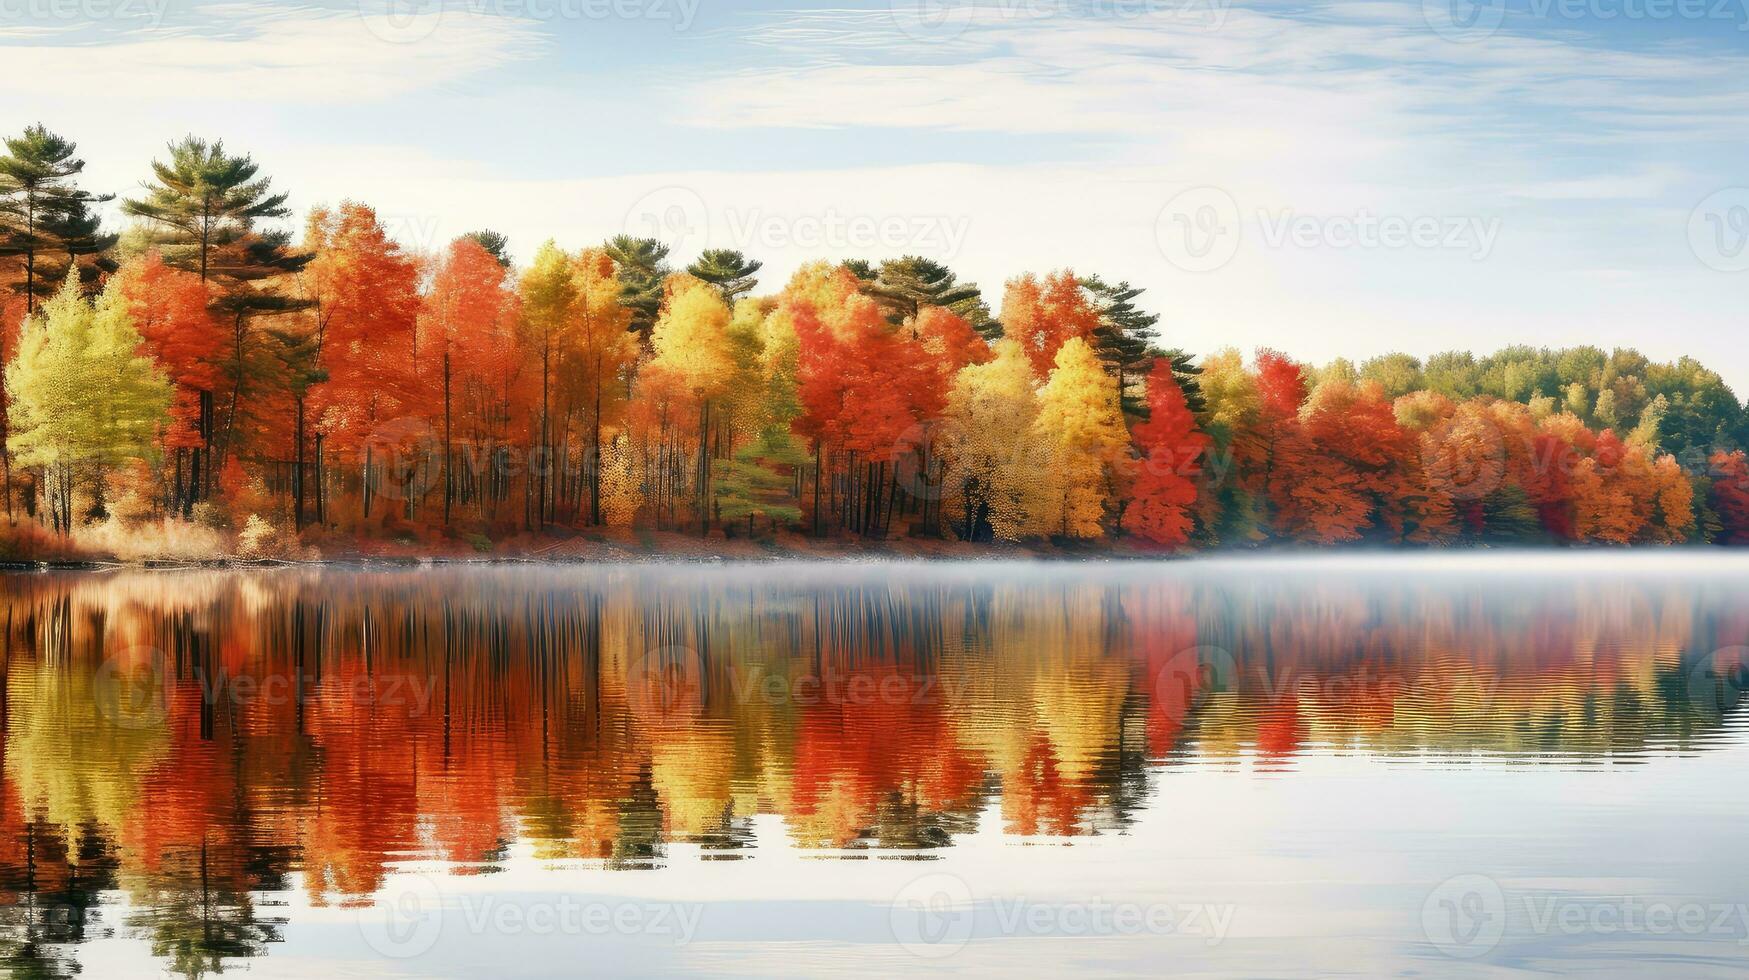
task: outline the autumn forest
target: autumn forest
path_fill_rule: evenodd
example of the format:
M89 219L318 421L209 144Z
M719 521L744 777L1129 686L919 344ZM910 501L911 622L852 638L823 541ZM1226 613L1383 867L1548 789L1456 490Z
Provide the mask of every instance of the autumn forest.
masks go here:
M353 201L312 209L296 234L278 229L296 217L256 162L216 141L178 140L146 167L137 193L116 200L84 190L74 143L32 126L0 153L0 433L4 462L0 558L306 558L384 555L828 554L872 548L918 553L1149 553L1290 545L1338 546L1731 544L1749 542L1749 415L1718 375L1691 359L1659 364L1630 349L1512 347L1484 357L1458 352L1311 365L1272 350L1192 353L1170 347L1170 300L1083 269L1019 274L989 293L927 257L807 264L783 283L761 282L758 259L720 248L682 265L661 241L621 235L591 247L522 246L486 229L423 252L398 243L371 206Z

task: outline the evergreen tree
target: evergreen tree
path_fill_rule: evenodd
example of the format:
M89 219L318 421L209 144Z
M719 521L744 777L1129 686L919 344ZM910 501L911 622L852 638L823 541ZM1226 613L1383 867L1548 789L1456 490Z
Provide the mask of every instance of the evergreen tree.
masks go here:
M662 306L664 283L670 271L667 262L669 247L653 239L619 235L608 241L604 247L608 255L615 262L622 291L621 303L634 312L628 329L639 334L641 340L647 347Z
M1092 346L1100 359L1117 380L1125 415L1145 418L1148 411L1147 395L1142 382L1160 357L1170 362L1174 379L1183 393L1186 404L1193 413L1202 413L1205 408L1192 356L1179 349L1163 349L1156 344L1156 329L1160 315L1141 310L1134 301L1145 289L1122 282L1110 284L1095 275L1081 278L1081 284L1091 295L1099 314L1099 325L1094 334Z
M762 389L754 413L760 423L755 442L737 451L731 459L718 461L715 482L716 507L726 527L745 518L749 535L753 533L755 517L762 516L775 525L799 522L802 516L797 497L798 486L793 476L794 468L806 464L809 458L806 450L793 434L793 423L802 413L796 377L797 349L793 339L761 350L759 368L763 370Z
M257 221L288 217L285 193L271 193L271 179L259 176L259 166L247 155L227 155L221 141L208 142L191 136L169 146L169 160L153 162L154 181L144 184L145 197L123 201L124 212L148 220L151 239L168 263L194 272L216 287L215 313L229 323L230 335L225 366L227 401L222 433L216 431L214 393L205 393L200 423L204 443L201 493L210 493L216 474L237 442L239 412L254 389L271 376L278 362L267 344L258 339L255 324L259 319L305 309L311 304L276 290L277 282L303 268L313 256L292 251L287 232L257 230Z
M511 268L513 262L508 250L508 238L503 234L490 229L485 229L466 233L461 237L476 243L496 260L501 267L507 270Z
M767 427L754 442L737 451L733 458L716 462L715 491L718 513L726 528L745 519L749 536L754 533L754 517L763 517L774 525L801 521L801 510L795 500L795 481L793 476L779 471L778 467L795 467L807 462L807 456L791 436Z
M34 312L39 301L85 256L100 256L115 244L117 236L101 233L101 218L91 212L91 205L110 200L112 195L94 195L78 188L74 179L84 170L85 162L75 156L76 145L37 125L25 128L23 135L5 140L6 154L0 156L0 257L15 256L22 258L22 280L4 285L25 295L27 315ZM98 271L113 271L113 265L104 263L82 271L82 277L94 277Z
M693 276L717 287L725 302L732 306L740 297L750 292L757 284L756 274L762 268L763 262L747 259L740 251L725 249L711 249L703 252L697 261L688 266L686 271Z
M956 275L943 264L917 255L882 262L872 279L859 273L857 278L865 280L863 290L880 304L888 319L896 324L907 322L915 318L923 307L934 306L945 308L964 318L988 341L1000 336L1000 326L993 320L976 284L958 282Z
M257 176L260 168L248 155L232 156L225 153L222 141L209 142L190 136L169 146L169 162L153 161L154 182L144 183L145 197L123 201L123 212L152 222L153 238L169 263L196 271L203 280L234 278L236 266L247 255L257 221L289 217L286 193L270 194L271 179Z

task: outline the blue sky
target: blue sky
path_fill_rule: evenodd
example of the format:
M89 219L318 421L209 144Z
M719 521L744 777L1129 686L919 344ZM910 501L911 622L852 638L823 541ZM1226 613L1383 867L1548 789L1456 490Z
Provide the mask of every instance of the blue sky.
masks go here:
M664 0L415 0L268 4L182 0L0 0L0 130L40 121L80 142L95 189L129 192L166 141L191 131L253 153L300 208L350 197L374 204L408 245L426 249L475 226L500 228L525 257L547 236L574 247L623 231L663 230L683 260L705 246L739 247L766 261L772 289L802 261L919 252L943 258L994 296L1013 274L1067 267L1146 285L1169 342L1199 352L1270 345L1307 359L1519 343L1633 345L1660 359L1692 352L1749 394L1749 346L1741 342L1749 293L1749 126L1749 0L1527 0L1301 3L1206 0L902 0L830 4Z

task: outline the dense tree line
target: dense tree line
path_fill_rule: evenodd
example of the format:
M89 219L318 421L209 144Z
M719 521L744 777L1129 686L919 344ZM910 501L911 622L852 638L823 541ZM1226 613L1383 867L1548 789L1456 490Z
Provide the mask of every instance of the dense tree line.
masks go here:
M5 360L4 487L9 524L77 537L83 528L121 524L206 528L258 553L335 539L443 537L486 550L509 538L618 526L761 538L781 534L1059 542L1119 540L1144 548L1269 544L1749 541L1749 420L1721 378L1690 358L1660 365L1631 350L1511 348L1483 358L1460 352L1305 366L1273 351L1192 356L1159 346L1158 316L1141 308L1142 289L1067 270L1010 279L994 309L980 289L929 258L806 265L774 292L758 292L760 263L732 250L709 250L682 268L659 241L622 236L571 252L547 241L519 264L502 234L476 231L429 255L407 250L363 203L315 208L297 236L273 227L291 213L253 159L193 137L174 143L120 210L133 222L118 234L104 232L72 143L34 126L0 156L0 357Z

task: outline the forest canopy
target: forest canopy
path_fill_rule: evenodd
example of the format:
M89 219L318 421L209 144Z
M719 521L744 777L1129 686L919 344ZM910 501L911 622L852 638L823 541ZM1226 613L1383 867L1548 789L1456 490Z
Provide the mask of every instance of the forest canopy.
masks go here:
M429 254L399 244L370 206L350 200L312 210L293 234L285 196L250 156L193 136L170 145L119 209L128 225L107 232L72 142L37 126L7 141L0 157L0 443L5 444L0 557L125 552L148 557L291 556L368 552L375 542L434 552L531 553L579 535L668 535L751 542L931 541L1147 551L1280 545L1721 544L1749 542L1749 416L1721 377L1690 357L1660 364L1631 349L1511 347L1485 356L1458 351L1305 364L1277 351L1176 350L1142 289L1080 269L1018 274L991 292L924 256L806 265L783 283L761 282L759 258L716 248L683 265L664 242L621 235L575 250L478 229Z

